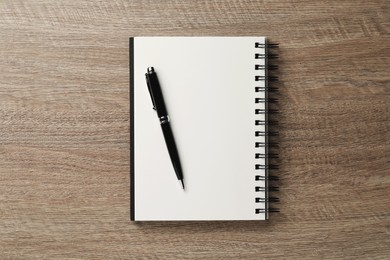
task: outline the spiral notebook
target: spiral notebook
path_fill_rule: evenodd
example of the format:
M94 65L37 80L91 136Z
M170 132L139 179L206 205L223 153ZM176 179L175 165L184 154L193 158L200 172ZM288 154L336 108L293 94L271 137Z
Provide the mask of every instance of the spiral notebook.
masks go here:
M140 221L193 220L265 220L269 218L270 207L268 161L268 99L269 79L268 49L276 46L267 44L266 37L131 37L130 42L131 166L131 220ZM181 188L172 165L157 116L154 110L145 80L146 69L150 66L154 67L158 75L165 101L183 170L185 190Z

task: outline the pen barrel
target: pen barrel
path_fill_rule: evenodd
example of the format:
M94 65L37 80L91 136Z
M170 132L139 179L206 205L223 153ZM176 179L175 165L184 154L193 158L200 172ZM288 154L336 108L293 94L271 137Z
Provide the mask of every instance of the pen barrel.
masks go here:
M182 180L183 178L182 168L181 165L177 148L173 135L172 130L169 123L167 122L168 123L161 124L161 126L164 137L170 157L178 180Z
M152 99L154 100L154 104L159 118L164 117L168 115L167 112L161 88L156 72L152 71L154 72L148 72L147 76L148 76L150 86L149 86L153 94L152 95Z

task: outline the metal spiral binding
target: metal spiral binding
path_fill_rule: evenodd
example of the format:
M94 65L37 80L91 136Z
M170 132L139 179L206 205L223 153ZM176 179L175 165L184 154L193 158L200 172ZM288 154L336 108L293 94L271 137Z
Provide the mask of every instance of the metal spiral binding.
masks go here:
M255 59L263 59L265 64L256 64L254 69L257 71L264 71L263 75L255 75L255 82L263 81L265 86L255 86L255 93L263 93L264 98L256 97L254 102L257 104L264 104L264 107L255 109L255 115L260 115L262 119L255 119L255 126L265 126L265 131L255 131L255 137L265 137L265 142L255 142L255 148L265 149L265 153L255 153L255 158L260 162L255 164L255 170L263 170L266 175L256 175L254 180L263 183L263 185L258 184L255 188L255 192L265 192L265 198L256 197L254 202L264 205L264 208L255 208L255 214L265 214L267 220L270 212L279 212L279 209L270 207L270 203L276 203L280 201L279 198L270 196L269 192L279 191L279 187L269 184L279 180L279 176L270 175L270 170L278 169L278 165L272 164L271 165L270 160L278 158L278 154L273 153L269 153L269 148L278 147L278 143L269 141L270 137L274 137L279 135L279 133L274 131L269 131L269 126L277 125L279 121L269 120L269 115L276 114L280 111L269 108L269 104L278 102L278 98L270 98L268 93L277 92L278 88L269 85L269 82L274 82L278 81L278 77L270 75L269 73L278 69L277 65L269 64L269 60L278 58L278 54L271 53L269 49L274 49L278 48L278 44L271 44L266 41L265 43L255 42L255 48L259 48L264 50L263 53L255 53Z

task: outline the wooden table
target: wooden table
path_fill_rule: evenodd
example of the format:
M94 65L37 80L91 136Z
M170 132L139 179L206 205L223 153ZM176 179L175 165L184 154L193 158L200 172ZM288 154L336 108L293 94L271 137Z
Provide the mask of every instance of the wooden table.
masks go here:
M3 0L0 5L0 254L2 259L87 258L197 258L201 259L218 258L246 259L273 258L332 258L369 259L390 258L390 87L389 83L390 49L390 3L386 1L291 1L205 1L87 1L73 0L61 1L39 0L35 1ZM136 224L129 221L129 155L129 99L128 36L143 36L158 35L263 35L280 44L280 160L281 213L272 215L270 222L165 222Z

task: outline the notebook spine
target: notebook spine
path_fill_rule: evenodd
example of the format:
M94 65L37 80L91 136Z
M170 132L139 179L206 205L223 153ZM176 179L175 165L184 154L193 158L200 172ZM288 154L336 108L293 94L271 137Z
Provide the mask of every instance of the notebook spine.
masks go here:
M276 98L271 98L272 93L279 91L272 83L278 81L278 77L274 76L274 71L278 69L278 65L271 64L273 60L278 58L278 55L271 50L279 48L278 44L271 44L266 40L264 43L256 42L255 45L256 50L262 49L261 53L255 53L255 59L260 61L255 66L256 74L263 74L261 75L255 75L255 94L263 93L262 97L256 97L255 102L260 108L255 108L255 116L260 115L261 119L255 119L255 126L262 126L263 131L255 131L255 136L261 138L261 141L255 141L255 148L259 150L255 154L256 163L255 170L260 172L255 177L257 184L255 188L255 192L261 192L265 196L256 197L255 201L258 205L255 210L255 214L264 214L267 220L270 212L279 212L279 209L271 207L270 203L275 203L279 202L279 198L271 196L270 193L280 190L274 183L280 178L270 174L272 170L277 170L278 166L273 163L274 159L278 158L278 154L269 150L278 147L278 143L270 140L273 137L278 136L278 132L271 131L271 127L279 122L270 119L271 115L279 113L277 109L271 108L271 104L279 102Z

